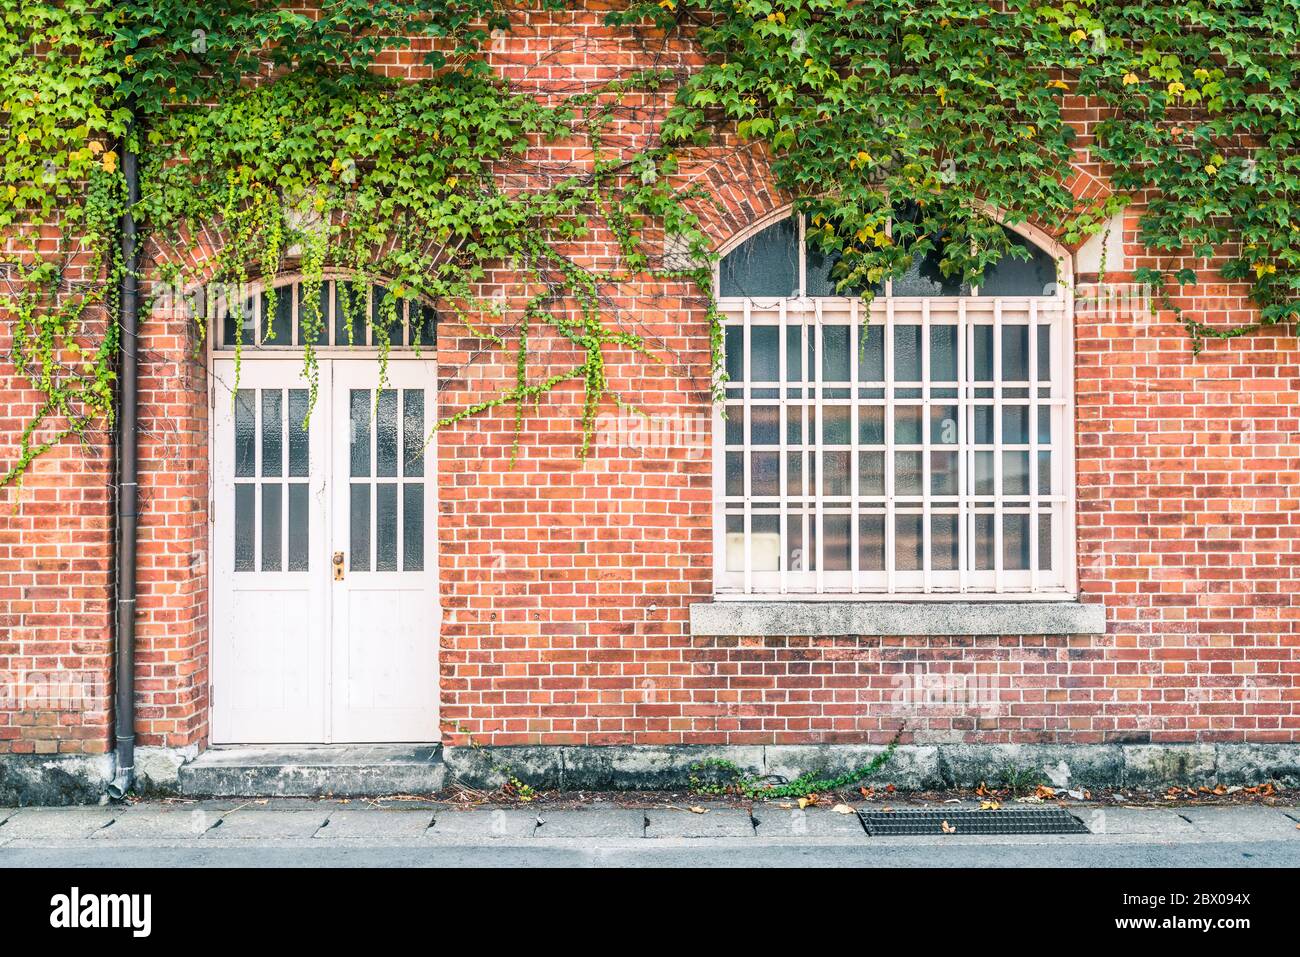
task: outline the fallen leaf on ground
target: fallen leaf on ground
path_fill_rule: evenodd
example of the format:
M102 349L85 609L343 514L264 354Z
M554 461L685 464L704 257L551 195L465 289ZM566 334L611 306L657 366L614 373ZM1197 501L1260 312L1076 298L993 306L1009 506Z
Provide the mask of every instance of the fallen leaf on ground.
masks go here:
M1056 790L1048 786L1040 784L1036 789L1035 796L1041 799L1055 798Z
M941 823L941 829L944 834L953 834L957 832L957 828L949 824L947 820L943 820Z
M779 809L788 810L793 809L794 805L790 803L782 803L778 804Z
M838 804L832 809L835 813L844 814L851 814L855 813L854 809L850 806L846 804Z
M896 791L896 787L891 783L886 786L886 791L889 793L893 793Z
M708 809L698 806L692 806L688 808L691 813L700 814L704 814L708 813Z
M980 809L983 810L998 810L1001 808L1001 804L997 801L993 800L986 800L981 802Z
M871 799L874 794L874 789L867 787L860 787L859 790L862 795L865 799Z
M815 803L815 798L802 797L798 799L798 807L802 810Z

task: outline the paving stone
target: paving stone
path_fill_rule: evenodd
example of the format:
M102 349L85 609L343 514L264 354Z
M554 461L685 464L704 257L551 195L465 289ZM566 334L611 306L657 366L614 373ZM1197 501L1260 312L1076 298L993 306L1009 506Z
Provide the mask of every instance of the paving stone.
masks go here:
M772 839L786 837L836 837L853 836L865 838L866 834L857 814L841 814L825 808L784 809L772 804L755 806L753 816L758 823L757 833L759 837Z
M456 811L450 810L435 812L434 826L424 833L427 838L470 839L510 839L531 838L537 827L538 812L530 810L496 808L489 810Z
M0 828L0 837L7 841L24 840L78 840L88 838L95 832L111 823L120 812L116 808L75 806L71 807L36 807L17 809Z
M273 810L262 808L239 808L225 815L218 826L206 831L203 835L205 839L229 840L236 839L265 840L309 838L325 824L331 813L325 808L306 810Z
M1177 814L1191 821L1191 826L1200 832L1230 834L1234 836L1257 834L1271 838L1282 836L1300 839L1300 830L1296 827L1300 814L1294 820L1281 809L1268 807L1190 807L1178 809Z
M546 839L567 838L596 838L616 840L623 838L643 838L645 830L645 811L616 808L591 808L571 810L542 811L539 816L543 822L534 833L534 837Z
M312 838L319 840L373 839L382 840L388 839L401 840L420 838L433 821L433 812L429 810L391 809L339 809L330 814L327 825L316 832Z
M222 818L223 814L231 810L230 806L152 806L138 806L122 810L116 817L112 825L95 832L91 836L95 841L190 839L200 838Z
M648 838L717 838L754 837L754 828L748 811L729 807L709 807L704 814L693 813L685 809L652 809L645 812L649 822L644 835Z
M1129 835L1187 835L1194 832L1193 826L1173 811L1160 808L1092 808L1076 807L1071 812L1081 819L1093 834Z

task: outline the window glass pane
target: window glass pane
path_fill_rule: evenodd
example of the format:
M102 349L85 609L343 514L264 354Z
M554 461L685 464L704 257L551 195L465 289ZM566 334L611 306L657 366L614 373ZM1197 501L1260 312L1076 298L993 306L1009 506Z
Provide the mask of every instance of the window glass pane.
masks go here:
M261 538L261 571L277 571L281 570L282 548L282 492L280 483L263 483L261 487L262 507Z
M727 451L725 455L726 494L730 496L744 496L743 452Z
M403 423L402 427L403 443L403 475L407 477L419 477L424 475L424 451L426 440L424 429L424 389L408 389L403 391Z
M919 514L897 514L896 518L895 537L895 568L903 571L918 570L922 569L923 527L923 516Z
M1029 443L1028 422L1028 410L1026 406L1010 405L1004 405L1002 411L1002 443L1007 444L1025 444Z
M335 345L363 345L367 343L365 296L364 290L360 289L352 282L333 282L334 292L335 327Z
M885 452L859 452L859 494L863 496L885 495L885 473L884 468Z
M1051 410L1050 406L1044 405L1040 405L1037 410L1038 426L1038 442L1041 444L1051 444Z
M990 445L994 443L993 426L993 416L994 410L992 406L974 406L972 410L972 423L973 443L979 445Z
M295 340L296 344L302 345L308 337L308 325L315 323L316 330L312 345L328 345L330 332L328 322L328 293L325 283L320 287L315 298L319 310L318 314L307 308L304 287L300 284L295 287L299 310L297 335Z
M751 415L751 434L750 441L752 445L780 445L780 408L776 406L754 406L749 410Z
M353 483L350 487L349 520L349 563L351 571L368 571L370 567L370 487L369 483Z
M858 410L859 422L859 442L864 445L885 445L885 410L883 406L859 406Z
M993 326L981 325L973 328L972 332L973 344L972 367L972 376L975 381L992 381L994 372L993 353Z
M239 389L236 394L235 403L235 454L234 473L236 477L251 477L255 475L256 437L256 428L255 389Z
M724 342L725 369L728 380L732 382L739 382L743 381L744 358L743 353L743 326L737 325L729 325L725 327Z
M1001 372L1002 382L1024 381L1028 380L1028 327L1023 325L1002 326L1001 335L1002 364Z
M402 546L404 571L422 571L424 567L424 484L417 482L408 482L403 485Z
M375 286L371 288L370 318L371 326L375 331L374 338L377 345L379 341L379 329L386 329L390 345L404 346L404 325L405 301L396 301L390 309L387 302L390 293L384 286Z
M741 404L736 403L725 406L725 444L733 446L744 445L744 431L745 407Z
M995 516L990 514L975 514L975 566L977 570L993 570L996 565L994 560L996 544L994 525Z
M930 377L933 382L952 382L957 380L957 355L956 326L948 325L931 325L930 330Z
M775 497L780 495L780 452L753 452L751 456L751 495L756 496Z
M1028 254L1027 260L1009 252L986 270L980 285L980 296L1035 296L1054 295L1056 275L1055 263L1051 256L1028 240L1011 230L1003 228L1012 246Z
M849 444L851 440L851 408L846 405L823 406L822 413L823 417L822 428L822 444L827 445Z
M803 453L797 452L787 452L786 495L793 498L799 498L803 497L802 478L802 463Z
M921 380L921 327L917 325L896 325L894 329L894 380L900 382L915 382Z
M234 571L254 571L255 525L255 501L256 485L249 483L236 483L235 488L235 520Z
M798 231L796 217L786 217L747 239L721 260L719 268L719 296L724 297L790 297L798 295Z
M261 433L262 442L261 447L261 475L266 476L281 476L283 452L282 390L274 390L261 390L261 410L262 414Z
M862 295L861 285L855 284L840 291L836 288L843 275L839 268L840 256L838 252L824 253L819 250L814 243L810 242L806 244L806 295L813 297L854 297ZM883 293L883 284L879 283L872 287L873 294Z
M788 516L787 525L788 549L787 554L788 569L795 572L806 570L808 563L803 545L805 516L801 513L792 513Z
M848 497L851 491L850 480L850 453L846 451L838 452L824 452L823 457L822 481L823 485L822 492L824 497Z
M942 405L931 406L930 414L931 418L931 434L930 441L934 444L952 445L957 443L959 430L957 417L958 411L956 406Z
M1050 327L1043 325L1039 325L1036 330L1037 338L1037 367L1036 372L1038 381L1047 382L1051 381L1052 377L1050 354Z
M779 516L772 514L753 514L751 518L751 570L761 572L778 570L781 551L779 529Z
M1003 451L1003 495L1027 495L1029 491L1028 486L1029 453L1024 451Z
M232 300L224 311L222 323L223 333L223 346L235 347L237 335L242 325L242 336L238 341L246 346L256 346L257 342L255 320L255 301L251 297L243 300Z
M1044 571L1050 571L1052 567L1052 517L1050 513L1041 513L1038 517L1038 533L1039 537L1038 550L1038 569Z
M742 572L744 568L744 521L742 515L728 514L725 521L726 537L726 570L730 572Z
M859 351L859 381L870 382L884 382L884 331L867 325L859 327L855 339L855 346Z
M307 483L293 483L288 486L288 547L287 566L289 571L304 571L309 569L309 491Z
M289 389L288 423L289 456L288 475L292 477L306 477L309 473L309 436L304 424L308 411L309 391L304 389Z
M910 451L895 453L895 496L920 496L922 492L922 453L918 451Z
M411 302L408 306L411 337L411 344L418 347L423 346L433 349L437 347L437 313L434 307L425 303Z
M288 345L293 341L294 286L288 285L274 289L276 301L273 315L270 309L270 291L264 291L261 296L262 331L261 335L263 344Z
M788 445L801 445L803 440L803 416L804 412L802 407L791 405L786 409L787 423L786 431L787 435L786 441Z
M995 480L994 469L994 451L976 451L974 455L974 485L973 494L980 496L993 496Z
M376 476L391 477L397 476L398 444L398 395L395 390L387 389L378 394L376 401L375 427L376 431L375 464L375 472Z
M822 379L826 382L847 382L850 377L849 326L827 325L822 328L823 345L822 368Z
M786 379L791 382L800 382L804 380L802 356L803 358L802 326L786 326Z
M1028 514L1004 514L1003 519L1003 568L1009 570L1029 570L1029 539L1028 535L1029 519Z
M823 547L824 569L832 571L851 569L850 558L851 541L850 536L850 515L834 513L824 515L824 543Z
M959 545L958 520L955 514L933 514L931 518L931 569L942 571L956 570L958 567Z
M376 531L376 571L397 571L397 485L392 483L384 483L375 485Z
M895 410L895 425L894 440L896 444L920 444L922 440L922 428L921 424L922 410L920 406L897 406Z
M933 495L958 495L960 491L958 456L956 452L931 452L931 490Z
M370 475L370 390L355 390L350 390L350 474L355 477L365 477Z
M880 571L885 569L885 517L883 513L859 514L859 569L865 571Z
M752 381L770 382L779 380L779 329L775 326L751 326L750 332L751 340L750 369Z
M1051 468L1051 451L1041 449L1038 453L1038 495L1052 495Z

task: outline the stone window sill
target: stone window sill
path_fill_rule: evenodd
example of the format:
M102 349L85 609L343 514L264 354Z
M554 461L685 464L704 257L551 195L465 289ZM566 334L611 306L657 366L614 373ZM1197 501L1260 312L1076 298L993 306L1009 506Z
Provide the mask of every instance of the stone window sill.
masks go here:
M697 636L775 637L780 636L832 637L837 636L1072 635L1103 635L1106 629L1105 610L1101 604L1083 604L1076 601L880 601L842 600L802 601L747 599L697 602L690 607L691 633Z

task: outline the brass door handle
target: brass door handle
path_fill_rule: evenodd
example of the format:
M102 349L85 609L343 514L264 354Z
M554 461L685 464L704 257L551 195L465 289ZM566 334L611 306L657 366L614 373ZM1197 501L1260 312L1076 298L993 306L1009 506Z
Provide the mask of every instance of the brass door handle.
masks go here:
M344 559L344 552L340 551L336 551L333 555L332 566L333 564L333 580L338 581L343 580L345 576Z

